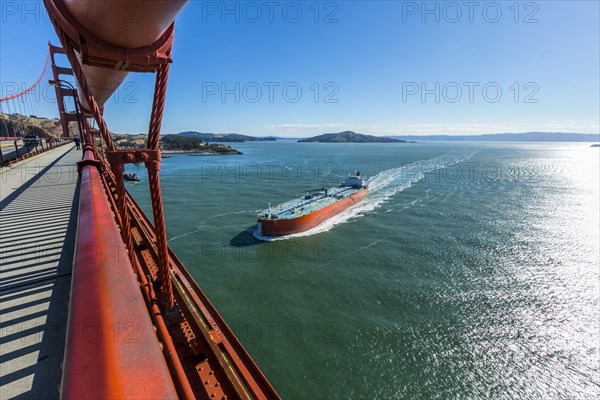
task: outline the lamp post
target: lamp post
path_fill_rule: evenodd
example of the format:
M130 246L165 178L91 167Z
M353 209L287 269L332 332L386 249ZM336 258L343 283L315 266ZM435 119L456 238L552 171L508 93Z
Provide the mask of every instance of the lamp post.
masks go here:
M79 102L76 88L69 82L64 80L59 79L57 80L49 80L49 84L52 86L56 86L64 89L63 85L75 92L74 99L75 111L77 115L78 128L80 141L84 141L84 136L82 132L81 121L81 115L79 107Z

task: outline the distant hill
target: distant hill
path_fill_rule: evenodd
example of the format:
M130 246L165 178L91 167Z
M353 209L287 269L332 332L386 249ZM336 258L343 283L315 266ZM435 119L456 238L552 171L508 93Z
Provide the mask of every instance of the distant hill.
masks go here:
M235 142L258 141L274 141L277 139L274 137L257 137L245 135L234 133L221 133L217 134L213 133L205 133L194 131L187 131L177 134L179 135L198 138L206 142Z
M298 142L311 142L334 143L360 143L383 142L405 142L407 141L387 137L383 137L361 134L350 131L343 131L345 132L333 133L329 133L298 140Z
M26 116L19 114L12 114L0 113L0 137L5 136L24 136L29 134L33 134L42 137L58 137L62 135L62 127L59 119L51 118L41 118L34 115ZM70 124L69 128L72 135L78 135L79 133L75 124Z
M526 141L569 142L598 142L600 139L600 135L596 134L566 133L552 132L529 132L525 133L503 133L493 134L471 135L424 135L420 136L416 135L409 135L387 136L395 139L426 141L433 140L463 141L465 140L474 141Z
M216 154L243 154L227 145L219 144L208 144L197 138L170 134L160 136L160 147L165 152L198 152ZM145 148L148 135L112 134L112 138L117 145L122 148Z

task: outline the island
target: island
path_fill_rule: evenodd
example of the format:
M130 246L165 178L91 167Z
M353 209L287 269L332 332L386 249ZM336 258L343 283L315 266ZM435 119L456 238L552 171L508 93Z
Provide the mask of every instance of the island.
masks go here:
M309 142L332 143L391 143L393 142L398 143L402 142L406 144L406 140L395 139L386 137L382 137L362 134L351 131L343 131L345 132L333 133L328 133L308 138L298 140L298 142Z
M209 144L198 138L182 136L173 134L169 134L160 136L160 147L164 154L175 153L187 153L190 155L234 155L242 153L228 145L220 144ZM147 135L142 135L112 134L113 139L118 146L129 148L142 148L146 146Z
M600 144L592 144L591 147L600 147Z
M186 137L197 138L205 142L217 142L221 143L230 142L236 142L259 141L274 141L277 139L273 136L263 137L257 137L251 136L235 133L205 133L194 131L188 131L177 134Z

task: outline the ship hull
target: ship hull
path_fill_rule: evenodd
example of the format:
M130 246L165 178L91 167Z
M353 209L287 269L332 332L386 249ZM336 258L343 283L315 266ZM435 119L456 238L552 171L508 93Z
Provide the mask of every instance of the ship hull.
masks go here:
M296 218L284 219L259 219L258 221L261 227L261 235L268 237L273 237L289 235L306 231L315 227L334 216L342 212L348 208L358 203L364 199L368 193L368 189L364 189L350 196L344 198L328 206L308 214Z

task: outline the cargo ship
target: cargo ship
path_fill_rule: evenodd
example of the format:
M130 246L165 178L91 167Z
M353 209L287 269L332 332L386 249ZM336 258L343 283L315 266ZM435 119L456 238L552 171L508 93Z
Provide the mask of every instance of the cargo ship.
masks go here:
M315 227L364 199L368 192L368 180L358 172L351 174L342 181L338 186L327 189L323 188L307 191L305 195L264 210L258 214L258 221L261 235L268 237L278 237L303 232Z

